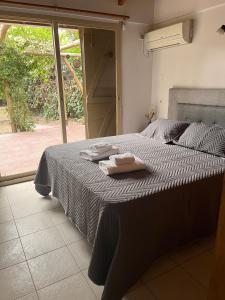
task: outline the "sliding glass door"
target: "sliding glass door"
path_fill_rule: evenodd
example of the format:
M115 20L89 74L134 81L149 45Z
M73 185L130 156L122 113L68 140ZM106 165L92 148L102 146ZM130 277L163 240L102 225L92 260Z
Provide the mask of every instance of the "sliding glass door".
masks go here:
M117 93L117 85L118 81L116 52L116 36L115 31L95 28L76 27L72 25L59 25L54 21L43 24L35 23L12 23L5 21L0 23L0 182L29 176L35 173L42 153L46 147L58 144L77 141L87 138L92 138L115 135L117 131L118 112Z
M61 125L58 116L58 95L56 87L55 64L52 31L51 26L47 26L1 23L0 31L5 33L0 42L0 149L0 173L2 179L29 173L37 169L38 162L41 154L46 147L55 144L61 143Z
M65 114L65 118L67 142L72 142L80 140L85 139L85 118L84 114L83 87L83 72L82 67L81 46L79 29L74 27L69 28L65 26L59 26L58 29L61 64L63 86L63 91Z
M50 25L6 23L0 23L0 143L0 181L29 175L35 172L42 153L46 147L69 141L75 141L85 138L85 132L83 107L81 56L78 30L59 30L57 24Z

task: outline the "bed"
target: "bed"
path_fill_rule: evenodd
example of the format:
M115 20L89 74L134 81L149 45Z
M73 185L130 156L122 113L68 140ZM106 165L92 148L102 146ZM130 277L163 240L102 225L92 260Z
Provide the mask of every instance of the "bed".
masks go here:
M92 256L88 273L92 281L99 285L104 285L102 300L119 300L150 266L155 259L178 246L204 236L210 235L216 229L223 175L225 170L225 160L220 157L175 145L166 145L156 140L147 138L141 134L136 133L94 140L89 140L68 144L49 147L43 153L35 180L36 191L45 196L52 191L53 196L58 198L68 216L85 236L92 248ZM169 117L182 120L200 121L225 125L225 90L170 89ZM103 140L118 145L121 151L130 151L146 162L146 170L132 173L110 176L105 176L96 163L80 159L79 152L94 142Z

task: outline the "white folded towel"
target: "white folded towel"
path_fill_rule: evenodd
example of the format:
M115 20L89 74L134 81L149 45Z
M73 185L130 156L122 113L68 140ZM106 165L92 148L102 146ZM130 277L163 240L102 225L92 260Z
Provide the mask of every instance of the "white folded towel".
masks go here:
M94 161L109 157L110 156L119 153L119 148L115 146L112 146L112 148L110 150L102 152L96 152L89 149L80 151L80 157L87 160Z
M89 146L89 149L92 151L100 153L111 150L113 146L112 144L105 142L98 142L100 143L96 143Z
M126 173L145 169L145 165L143 161L135 156L135 160L133 163L120 165L116 165L113 161L109 160L100 161L99 163L99 167L106 175L110 175L122 173Z
M110 156L109 159L117 165L121 165L126 164L134 163L135 159L135 156L132 154L128 152L126 152L126 153L114 155Z

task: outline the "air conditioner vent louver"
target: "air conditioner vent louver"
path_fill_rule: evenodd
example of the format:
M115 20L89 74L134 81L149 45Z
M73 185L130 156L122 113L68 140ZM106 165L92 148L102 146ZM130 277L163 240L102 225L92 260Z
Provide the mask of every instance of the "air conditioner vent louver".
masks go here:
M145 44L145 48L147 51L151 51L177 45L181 45L189 43L191 43L192 39L192 20L188 20L181 23L176 24L163 28L152 31L145 34L144 42Z

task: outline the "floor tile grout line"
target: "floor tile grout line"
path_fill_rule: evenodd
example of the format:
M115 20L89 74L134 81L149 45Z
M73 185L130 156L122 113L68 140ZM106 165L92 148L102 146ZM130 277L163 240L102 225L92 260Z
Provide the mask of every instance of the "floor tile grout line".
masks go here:
M8 201L11 208L14 219L16 220L28 217L29 216L35 215L41 213L50 211L57 208L61 206L61 205L58 199L54 198L52 198L52 195L51 197L50 195L51 199L55 199L56 203L57 201L56 206L41 210L41 211L29 214L25 216L21 217L17 218L19 217L15 217L14 213L13 215L13 211L12 207L17 206L19 206L19 204L15 205L12 205L8 199ZM46 197L41 197L41 199L43 199Z
M178 265L176 266L180 266L178 267L182 266L187 263L194 259L196 259L196 258L201 256L207 252L211 251L207 249L204 249L201 253L194 255L191 257L187 259L182 262L180 262L180 263L171 258L172 261Z
M19 220L27 217L32 216L46 212L50 211L55 208L57 207L55 207L53 208L43 209L43 210L33 213L26 215L22 217L18 217L20 218L14 216L14 213L13 215L15 220Z
M67 247L67 245L71 245L78 242L82 240L84 240L84 238L82 238L78 240L70 242L68 242L64 239L63 235L58 228L59 225L66 224L67 222L67 221L56 225L55 226L59 233L66 245ZM75 230L77 230L77 228L72 228ZM71 224L73 225L72 222Z
M4 243L15 240L16 239L20 238L19 235L17 237L9 239L9 240L2 241L2 243L0 240L0 246L3 242ZM15 223L13 220L9 222L5 222L7 223L11 223L12 221L15 226L16 227ZM5 224L4 222L3 224ZM1 224L0 223L0 225L1 225ZM17 230L17 229L16 228L16 230ZM17 233L18 235L18 232Z
M188 272L186 270L183 266L183 264L178 264L180 265L177 265L171 269L167 271L166 271L159 275L155 277L150 279L149 282L149 283L167 274L176 269L180 269L186 273L186 275L187 275L193 280L198 282L196 283L200 283L201 287L205 288L206 289L208 288L204 286L200 281L195 278ZM141 278L141 282L146 286L148 286L148 283L144 281Z
M21 296L15 298L12 300L20 300L20 299L28 296L33 294L34 293L37 295L38 299L39 300L40 299L37 293L37 291L33 291L33 292L27 294L21 297Z
M33 214L27 215L27 216L15 219L14 214L13 215L11 204L7 198L8 203L13 217L13 219L6 222L0 224L8 223L12 221L15 224L18 236L17 238L11 239L12 240L19 239L22 246L25 257L25 261L28 266L29 270L35 289L36 292L38 296L39 297L37 288L36 288L29 266L28 261L38 257L49 253L57 250L61 248L66 247L70 253L72 257L76 263L80 271L77 273L68 276L63 279L57 281L43 288L39 289L40 290L48 287L49 286L73 276L77 274L81 274L84 278L88 285L94 293L97 298L97 296L93 289L88 282L84 275L84 270L86 269L81 269L78 265L75 258L72 254L69 248L70 245L79 242L80 240L74 242L68 243L64 240L61 233L58 229L57 226L58 226L67 222L67 221L58 224L54 224L54 225L25 235L21 236L19 234L16 222L16 220L22 219L31 216L41 213L50 211L57 208L57 207L50 208ZM64 241L65 245L34 257L27 259L26 256L21 239L21 238L25 236L34 234L38 232L46 230L50 228L56 228L59 233ZM199 284L205 289L207 289L202 283L191 275L184 267L185 264L193 259L202 255L206 252L209 252L209 249L204 249L201 253L194 255L188 259L181 263L179 263L175 260L173 258L169 258L174 262L175 266L168 271L165 272L151 279L150 281L162 276L176 268L179 268L183 270L193 281L198 283ZM157 298L154 294L150 288L146 283L142 281L143 285L144 286L152 293L155 298ZM4 269L17 265L22 263L22 262L15 264L2 269ZM5 243L9 241L5 241L1 243Z
M149 294L153 294L152 295L155 299L156 300L160 300L155 294L150 287L146 284L143 286L151 293Z
M98 300L98 296L96 294L93 288L86 278L84 274L83 275L84 270L80 272L82 273L81 274L87 284L92 291L95 296L96 299Z
M8 206L0 208L0 211L5 209L9 209L12 217L11 219L3 221L3 223L1 220L0 225L11 221L15 219L14 218L11 207L9 204Z
M202 283L199 279L196 278L190 273L182 266L179 267L194 281L198 283L197 284L201 286L202 287L207 290L209 288L207 287L203 284Z
M149 278L149 282L154 280L170 272L180 266L179 265L179 264L171 258L170 254L169 256L165 259L170 260L173 262L174 266L173 266L167 270L163 272L160 274L153 276L150 280ZM146 283L142 278L140 279L143 284L146 285ZM162 258L164 257L166 256L162 256ZM158 259L160 260L160 256ZM151 268L151 267L152 266L148 267Z
M37 233L51 228L56 228L59 232L61 234L57 227L58 226L63 224L67 222L67 221L57 224L54 224L50 226L48 226L45 228L32 232L21 235L20 235L18 231L19 237L22 237ZM17 218L15 221L16 224L16 220L18 220ZM27 217L29 217L28 215ZM5 223L7 223L6 221ZM73 243L72 241L71 243Z
M171 257L168 259L172 260L175 265L173 266L175 267L169 268L171 269L164 272L159 275L157 275L151 278L149 281L150 282L163 276L176 269L181 269L188 275L192 278L192 280L196 281L205 289L207 289L207 287L203 285L200 281L195 278L188 272L186 270L184 267L185 263L186 263L197 257L199 257L203 255L205 253L210 251L206 249L199 254L193 256L189 259L188 259L181 263L178 263L175 259L174 261ZM150 289L147 282L143 281L142 277L140 280L141 280L142 284L146 286Z
M25 251L21 240L20 237L19 238L24 254L24 256L26 260L26 264L28 268L31 278L34 288L37 294L37 291L34 281L30 268L27 260L26 257ZM19 234L16 222L15 223L15 224L18 234L19 235ZM11 209L11 206L10 207ZM38 298L39 300L39 297Z
M31 278L34 288L37 294L37 292L36 286L34 280L34 279L31 272L30 267L27 260L26 259L26 264L28 268ZM24 252L24 247L23 250ZM39 297L38 298L39 300Z
M82 271L78 265L76 262L76 264L78 268L78 272L75 272L74 274L67 276L66 277L56 281L55 282L48 285L40 289L37 288L34 281L30 268L29 263L29 261L41 256L45 255L46 254L50 253L63 248L67 248L65 244L64 246L57 249L51 251L47 253L43 254L40 255L35 257L35 258L29 259L26 261L31 275L34 285L35 289L38 295L38 291L47 287L63 280L69 277L71 277L78 274L82 272ZM72 257L73 260L73 255L69 252ZM68 248L67 250L69 251ZM38 296L39 298L39 295Z
M27 258L26 256L26 260L27 262L42 256L53 252L60 249L65 248L66 248L66 245L62 245L64 246L61 246L55 249L53 249L44 253L38 255L31 258Z
M49 226L47 227L33 232L21 235L18 236L21 238L26 237L30 235L39 233L40 232L54 228L55 228L55 225L51 225L53 226Z
M39 289L37 289L37 294L39 290L40 291L46 288L48 288L48 287L60 282L67 279L77 275L81 273L83 271L79 270L80 271L73 274L66 276L66 277L56 281L46 286L42 287ZM35 287L36 289L36 286Z
M31 235L35 234L51 229L55 228L60 235L61 238L63 239L61 234L57 227L58 225L57 225L53 225L49 226L45 228L43 228L39 230L29 233L23 235L19 235L20 239L21 238ZM63 224L62 222L61 224L58 224L60 225Z
M11 206L10 205L7 195L5 195L5 197L4 195L2 200L0 199L1 202L3 200L3 201L6 200L7 204L6 206L0 207L0 209L3 208Z
M18 235L17 237L9 240L0 242L0 245L11 241L19 239L23 247L22 239L21 241L21 239L30 235L36 234L50 229L56 229L60 236L64 244L64 245L61 246L38 255L30 258L27 258L26 253L24 253L26 260L30 260L32 259L40 256L51 252L64 247L67 247L70 253L71 253L70 249L66 246L69 246L73 244L77 243L85 239L81 239L67 243L64 239L60 231L58 230L57 225L53 225L53 226L42 229L25 235L19 235L17 225L14 221L15 220L12 220L15 225ZM5 222L7 223L11 222L10 220L9 222ZM62 222L61 224L63 224Z
M39 300L39 296L37 292L37 289L35 284L34 279L32 275L32 273L30 269L30 267L28 263L28 261L26 261L30 274L32 280L36 293L38 296L38 297Z
M51 209L47 210L44 210L40 212L34 214L28 215L24 217L20 218L16 218L14 217L12 218L16 221L15 222L26 218L34 216L40 214L51 211ZM50 219L53 225L49 226L48 225L48 229L50 227L59 226L59 225L67 223L69 219L65 221L58 223L54 223L54 220L53 222L51 217L48 219ZM11 221L5 221L7 222L3 222L2 224L9 222ZM43 229L38 230L38 231L45 230L45 228ZM28 233L25 235L31 234L33 233ZM73 224L72 222L71 224Z
M11 265L5 266L7 267L0 268L0 272L4 270L6 270L12 267L17 266L23 263L27 262L25 257L25 260L21 261Z
M15 221L14 216L12 210L11 205L9 206L13 217L13 220L12 220L15 226L17 233L19 239L19 234L16 222ZM25 256L25 253L24 254Z
M193 260L193 259L203 255L205 253L209 251L208 249L205 249L201 251L201 253L196 254L192 256L191 257L186 259L182 262L175 261L177 260L171 257L170 259L174 262L172 263L174 263L178 266L181 266L190 261ZM179 251L174 254L180 253Z
M14 240L19 238L23 238L23 237L37 233L48 229L53 228L56 226L54 225L50 227L47 227L43 229L29 233L24 235L20 235L18 231L18 229L17 231L18 237L13 238L9 240L8 241ZM0 223L0 225L3 224L4 224L8 223L13 222L14 226L15 224L16 229L17 229L17 225L15 221L16 220L11 220L11 221L3 223ZM7 242L7 241L2 241L4 242L0 242L0 244Z
M205 289L207 289L207 287L203 285L200 281L195 278L188 272L181 266L183 265L178 265L168 271L164 272L158 276L154 278L152 278L149 282L164 275L177 268L181 268L186 274L199 284ZM43 255L65 247L69 246L68 245L64 245L64 246L39 255L39 256L34 257L29 259L25 259L25 261L15 264L9 266L1 269L2 270L18 265L24 262L26 262L27 266L28 266L31 277L35 288L36 293L38 290L35 285L34 282L29 266L28 261ZM56 281L55 283L62 281L63 280L74 275L81 273L90 288L91 288L97 298L97 296L93 289L88 282L83 273L86 269L82 269L77 265L79 270L80 271L76 273L68 276L63 279ZM141 283L151 292L156 299L157 300L157 298L153 292L149 287L148 284L141 279ZM75 261L77 263L74 257L70 252L71 255ZM50 284L50 285L54 284L54 283ZM70 251L69 248L68 250ZM41 289L43 289L42 287ZM23 248L23 245L22 246ZM24 252L24 249L23 250Z
M19 233L19 237L21 238L34 234L44 231L50 229L55 228L55 225L51 225L53 226L49 226L47 227L33 232L21 235Z
M17 266L25 262L27 262L26 258L24 261L16 263L12 265L10 265L6 267L0 269L0 271L2 271L12 267Z
M149 282L153 281L153 280L157 279L162 276L169 273L170 272L174 270L180 266L176 265L174 266L168 270L160 274L156 275L149 280ZM143 284L146 285L147 284L142 278L140 279Z
M59 207L61 207L60 203L57 199L59 206L53 207L54 208L45 209L39 212L30 214L26 216L18 218L15 218L14 213L13 215L12 207L11 210L15 224L17 220L21 220L21 219L35 215L40 214L45 212L48 213L48 212L58 208ZM56 227L60 234L62 236L61 232L58 230L57 226L58 226L65 223L69 221L69 219L63 222L61 222L57 224L54 223L54 220L53 222L50 216L51 221L53 224L53 225L40 230L38 230L34 232L29 233L24 235L20 235L18 230L17 229L19 237L25 236L28 235L44 230L48 228L55 227ZM74 242L69 243L70 244L78 241L74 241ZM66 244L68 243L65 240L64 240ZM10 202L9 201L10 208L11 206ZM82 238L80 239L79 240L79 241L83 239ZM4 223L6 223L5 221Z
M37 256L27 259L26 254L25 256L25 252L24 254L25 260L14 264L8 266L0 269L0 271L7 269L11 267L13 267L25 262L28 264L28 262L32 260L42 256L50 253L63 248L67 248L65 244L64 246L62 246L58 248L51 250L45 253L43 253ZM81 273L83 271L77 264L77 266ZM68 248L68 250L72 257L74 259L73 255L71 253ZM24 249L22 243L21 244L23 249L23 253L24 251ZM18 238L19 240L21 239L19 238Z
M78 267L81 271L81 272L86 269L82 269L80 268L78 263L77 262L77 261L71 251L68 246L70 245L66 245L67 248L70 254Z

